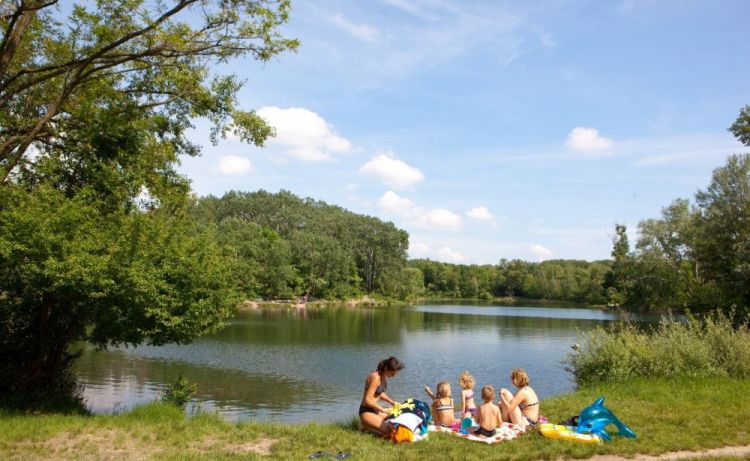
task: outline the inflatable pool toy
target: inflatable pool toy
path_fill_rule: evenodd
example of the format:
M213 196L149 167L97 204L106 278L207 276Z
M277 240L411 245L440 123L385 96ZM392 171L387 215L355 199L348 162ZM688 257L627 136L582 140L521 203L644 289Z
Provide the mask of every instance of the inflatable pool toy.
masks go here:
M632 438L638 437L628 426L623 423L608 409L603 405L604 401L604 397L600 397L591 405L583 410L580 414L576 431L581 434L588 433L598 436L607 441L612 439L605 429L609 425L615 425L619 431L616 435Z
M547 438L561 440L566 440L589 444L602 444L602 438L593 434L584 434L576 432L576 428L572 426L567 426L548 423L541 423L538 427L542 435Z
M474 425L473 419L469 416L467 416L462 419L460 423L460 427L459 432L462 434L468 434L469 431Z

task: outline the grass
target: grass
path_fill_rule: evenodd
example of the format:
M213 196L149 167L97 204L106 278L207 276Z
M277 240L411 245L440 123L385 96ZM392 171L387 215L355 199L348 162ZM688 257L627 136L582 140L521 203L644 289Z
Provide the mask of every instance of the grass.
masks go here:
M356 432L354 422L343 424L327 424L229 423L212 414L201 414L187 419L178 408L156 402L119 415L81 415L0 413L0 459L18 460L37 459L144 459L184 460L231 459L307 459L308 455L319 450L335 454L340 451L352 452L353 459L418 460L430 459L439 453L441 459L467 459L532 460L562 458L586 458L598 454L634 455L639 453L655 455L671 451L708 449L724 446L750 444L747 422L750 418L750 380L723 378L678 378L656 380L634 379L622 384L609 384L586 387L575 392L543 401L540 409L553 421L560 421L578 412L600 395L606 396L605 405L638 434L637 440L615 438L613 442L596 446L546 439L536 432L527 433L519 439L492 446L470 442L445 434L431 434L426 442L398 445Z

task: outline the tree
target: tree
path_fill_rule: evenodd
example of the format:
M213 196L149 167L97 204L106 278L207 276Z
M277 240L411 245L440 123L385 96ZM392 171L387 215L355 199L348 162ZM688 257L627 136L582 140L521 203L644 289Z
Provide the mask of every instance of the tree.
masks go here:
M211 231L198 231L188 222L159 210L129 213L101 213L95 195L87 190L70 199L62 191L41 186L30 193L21 188L0 188L0 332L0 400L16 395L65 393L70 391L72 382L67 372L76 354L70 346L83 339L101 347L120 344L187 342L193 337L213 331L228 317L237 300L227 284L228 271Z
M630 306L660 309L678 307L689 307L695 311L717 308L746 310L750 308L750 154L729 156L725 165L714 170L711 182L706 190L696 193L695 206L691 208L687 200L676 200L662 211L662 218L645 220L639 224L639 239L635 255L629 257L623 228L619 225L613 252L613 268L607 280L608 293ZM750 146L750 106L746 106L729 130L743 143Z
M698 222L698 231L700 236L697 242L696 252L700 260L705 262L705 274L719 285L727 300L745 307L750 306L750 154L730 156L724 166L713 171L712 180L707 189L696 194L696 198L700 211Z
M174 170L180 155L197 155L200 149L184 136L196 116L210 119L214 141L230 132L259 146L274 132L256 113L238 108L236 95L241 85L234 76L212 76L209 65L245 55L264 61L285 50L294 50L298 42L281 37L277 29L288 19L288 0L174 0L170 3L135 0L103 0L70 6L66 20L56 19L64 13L55 0L9 0L0 6L0 209L0 395L69 391L68 370L75 355L69 351L73 343L83 339L101 347L120 344L184 342L218 328L238 299L228 282L230 273L216 241L215 225L195 225L186 218L189 182Z
M0 9L0 26L4 32L0 46L0 181L5 182L13 173L34 166L34 152L60 157L73 154L67 149L59 149L91 136L86 123L96 111L136 111L143 122L150 123L168 164L181 154L197 155L198 148L186 140L184 134L194 117L206 117L213 122L212 136L214 140L231 130L243 140L261 145L273 131L255 112L237 109L236 93L241 85L234 77L211 77L207 64L246 55L265 61L285 50L296 49L298 42L280 37L276 29L288 19L289 0L177 0L167 3L138 0L103 0L93 4L74 4L66 21L55 19L61 12L56 0L9 0Z
M616 224L615 228L616 234L613 240L613 252L612 250L613 264L611 270L605 280L605 286L607 294L608 303L615 305L623 304L627 298L628 292L632 283L631 276L631 272L632 261L626 226L621 224Z
M292 262L301 280L298 285L299 293L317 297L344 298L367 293L377 292L386 296L400 296L392 292L402 278L402 270L406 264L406 250L408 246L408 233L374 217L358 215L341 208L308 198L302 199L284 190L274 194L262 190L250 193L232 191L219 198L209 197L201 198L192 213L196 218L220 223L227 219L235 218L247 223L253 223L276 234L290 245ZM235 246L243 244L239 242L232 243L222 237L223 241ZM261 263L262 270L271 270L266 264Z
M740 114L737 119L729 129L740 142L746 146L750 146L750 105L746 105L740 112Z

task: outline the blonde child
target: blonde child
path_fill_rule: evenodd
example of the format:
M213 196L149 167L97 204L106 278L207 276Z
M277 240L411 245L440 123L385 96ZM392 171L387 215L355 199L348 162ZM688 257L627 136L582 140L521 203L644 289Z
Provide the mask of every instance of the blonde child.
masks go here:
M504 388L500 390L499 394L503 421L510 422L525 427L529 426L533 427L540 422L540 418L539 399L536 393L529 385L529 377L525 370L517 368L512 370L511 377L511 381L518 390L514 396L509 390Z
M472 375L466 369L459 377L458 382L462 389L461 395L462 399L461 416L465 417L469 416L476 419L477 409L474 398L474 393L473 389L475 385L475 381Z
M484 402L478 409L477 414L477 421L479 426L474 432L475 435L485 438L493 436L498 426L502 425L502 415L499 407L493 403L495 391L491 385L487 385L482 388L481 395Z
M424 388L426 392L433 400L432 408L435 424L444 427L450 428L455 421L454 406L454 401L451 395L451 391L450 384L446 381L442 381L437 384L435 395L429 387L425 384Z

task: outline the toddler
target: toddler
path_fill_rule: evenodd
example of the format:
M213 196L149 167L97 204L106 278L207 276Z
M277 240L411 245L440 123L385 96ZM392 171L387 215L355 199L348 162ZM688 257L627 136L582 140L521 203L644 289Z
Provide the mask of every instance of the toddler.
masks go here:
M473 377L468 371L464 371L459 377L458 382L462 389L461 395L462 399L461 416L465 417L469 416L476 419L477 411L476 405L474 399L474 393L473 389L476 382Z

